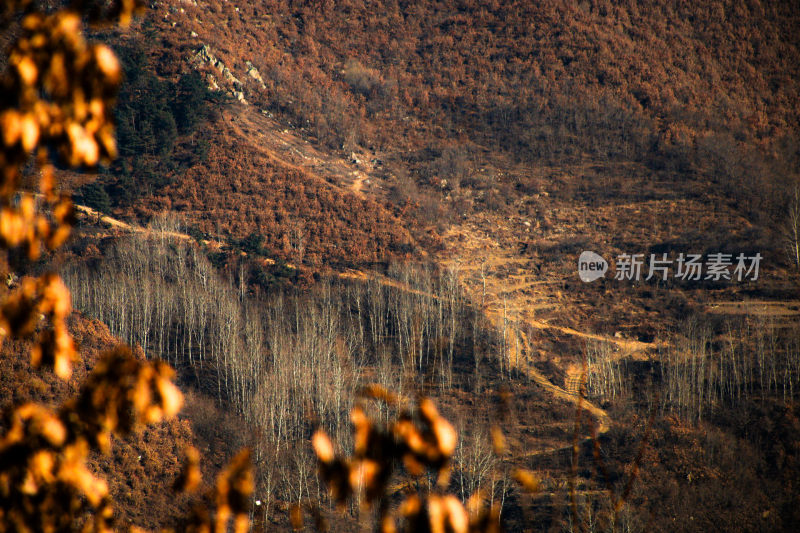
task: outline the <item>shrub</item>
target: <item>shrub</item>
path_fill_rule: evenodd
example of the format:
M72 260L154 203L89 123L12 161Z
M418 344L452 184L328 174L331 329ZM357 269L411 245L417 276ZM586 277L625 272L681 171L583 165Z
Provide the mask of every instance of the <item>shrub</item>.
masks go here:
M344 79L353 90L353 91L366 97L370 95L373 90L380 82L380 76L376 71L366 68L357 60L353 59L349 59L345 65L344 74Z

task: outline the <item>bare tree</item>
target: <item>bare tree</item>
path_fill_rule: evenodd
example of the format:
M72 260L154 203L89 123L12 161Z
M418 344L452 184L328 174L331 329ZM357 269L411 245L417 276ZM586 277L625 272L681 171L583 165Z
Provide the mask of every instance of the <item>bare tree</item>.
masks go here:
M795 185L793 193L790 197L786 221L783 228L785 245L789 256L799 270L800 268L800 185Z
M497 467L499 460L493 452L492 446L489 440L489 433L485 427L479 425L475 427L472 423L468 424L462 421L459 428L460 438L454 455L455 477L461 498L465 502L480 489L489 483L492 473ZM467 431L468 427L472 427L471 431Z

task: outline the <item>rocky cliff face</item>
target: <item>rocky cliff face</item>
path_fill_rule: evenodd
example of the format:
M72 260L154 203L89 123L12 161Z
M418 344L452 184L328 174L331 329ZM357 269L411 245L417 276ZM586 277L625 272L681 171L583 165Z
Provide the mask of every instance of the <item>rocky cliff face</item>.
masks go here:
M247 106L247 101L244 94L244 85L231 71L225 64L214 55L210 46L204 43L200 48L189 60L196 68L207 71L207 77L208 85L211 90L222 90ZM247 74L257 81L261 81L261 86L265 88L258 72L248 60L247 63L248 68ZM211 67L218 73L217 76L208 70L203 68L206 66Z

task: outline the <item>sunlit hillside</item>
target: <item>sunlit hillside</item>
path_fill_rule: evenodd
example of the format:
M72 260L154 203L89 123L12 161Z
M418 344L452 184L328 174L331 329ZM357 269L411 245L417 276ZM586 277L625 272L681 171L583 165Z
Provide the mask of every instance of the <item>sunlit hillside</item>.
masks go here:
M98 166L57 163L55 174L76 205L72 237L33 260L19 258L7 238L5 301L14 302L26 276L57 270L69 290L74 311L66 322L83 361L67 382L30 369L23 341L4 342L0 388L4 407L37 400L55 408L76 393L107 347L127 343L140 365L162 359L173 368L184 406L176 418L115 439L112 454L90 453L89 470L107 477L119 527L188 527L220 492L173 495L197 453L207 486L238 471L240 447L248 447L253 466L252 494L232 506L258 530L323 529L360 532L393 515L398 531L437 530L439 517L457 532L462 511L473 531L618 531L798 530L800 520L800 139L800 7L791 2L660 2L334 1L155 1L125 29L94 26L85 33L90 42L109 44L118 59L121 84L112 109L119 157ZM26 162L18 187L37 188L41 171ZM0 42L11 44L25 30L9 23ZM56 214L58 205L44 192L36 200ZM0 65L23 72L12 54Z

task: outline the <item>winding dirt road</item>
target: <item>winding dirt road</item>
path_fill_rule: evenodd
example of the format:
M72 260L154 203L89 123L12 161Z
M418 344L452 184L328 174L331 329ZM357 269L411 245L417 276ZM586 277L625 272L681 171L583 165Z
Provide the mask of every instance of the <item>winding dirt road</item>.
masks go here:
M307 141L266 114L251 107L231 107L222 112L223 119L234 135L240 138L242 143L287 167L298 170L343 194L354 194L360 197L378 194L378 188L366 185L379 183L380 179L370 165L357 160L348 160L320 151ZM535 310L552 304L546 300L546 290L539 289L535 299L520 296L529 288L547 283L547 281L509 278L505 280L490 275L491 291L482 295L472 274L488 265L484 242L480 247L460 247L463 252L459 259L462 284L475 302L483 301L487 317L499 327L506 319L504 312L510 308L517 311L517 318L534 329L550 330L559 334L614 344L620 348L620 357L652 348L646 343L583 332L571 328L551 324L529 316ZM536 383L554 397L574 404L592 415L597 421L597 434L605 433L611 426L611 419L605 411L585 399L554 384L529 361L532 347L520 328L515 328L516 339L506 344L511 347L507 358ZM87 206L75 206L80 213L109 228L137 233L148 233L152 230L127 223L99 213ZM343 278L362 280L373 278L399 289L419 292L398 282L374 273L349 270L338 274ZM514 264L519 258L499 249L489 256L491 267ZM469 240L475 242L482 238L463 225L457 231L470 233ZM534 455L554 452L572 445L535 451ZM189 235L171 232L169 236L180 239L191 240ZM499 248L498 243L488 243L495 249ZM446 240L453 237L453 233L444 235ZM452 266L446 259L442 266ZM488 294L490 301L484 300Z

